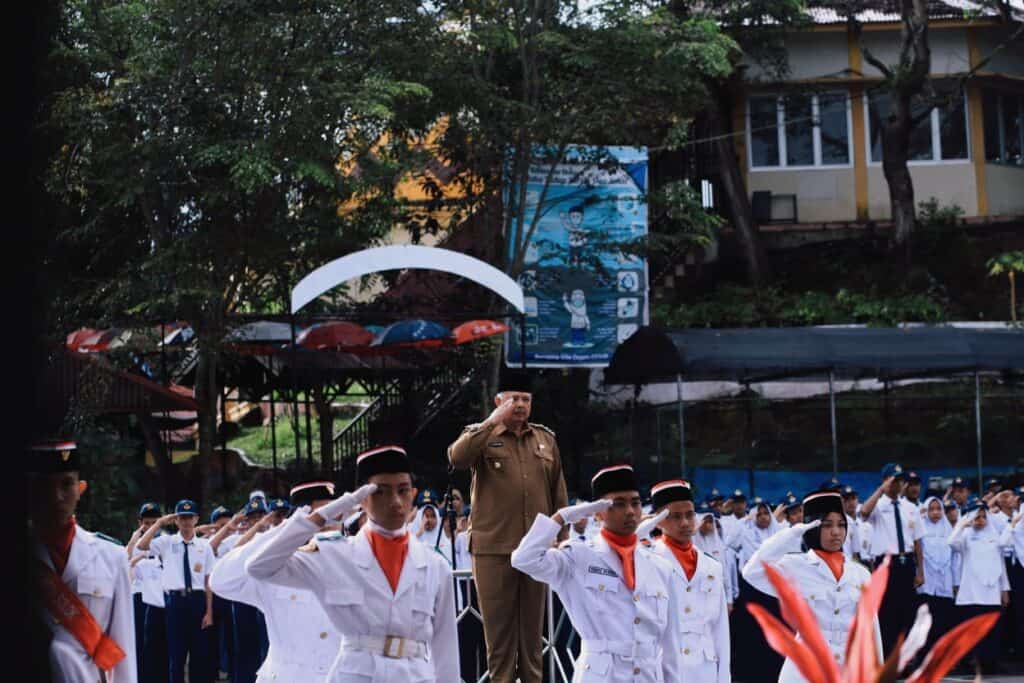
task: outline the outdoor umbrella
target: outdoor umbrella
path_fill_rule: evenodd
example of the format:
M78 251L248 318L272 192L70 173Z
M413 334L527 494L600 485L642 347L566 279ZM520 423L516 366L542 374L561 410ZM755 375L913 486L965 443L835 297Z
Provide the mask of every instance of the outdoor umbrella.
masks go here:
M452 332L454 343L459 344L469 343L478 339L503 333L508 331L509 327L503 323L490 320L473 320L455 327Z
M99 335L101 331L91 328L84 327L76 330L68 335L66 339L66 346L69 350L76 351L90 338Z
M233 345L236 353L251 355L271 355L281 349L283 345L290 344L292 340L291 326L287 323L270 321L257 321L246 324L234 329L225 337L225 341Z
M374 340L372 346L376 347L385 346L397 346L436 347L441 346L451 338L451 331L445 326L433 321L418 319L412 319L394 323L385 328Z
M374 341L374 334L358 324L346 321L330 321L322 323L317 323L302 331L297 338L297 342L300 346L313 350L336 349L349 349L369 346Z
M123 340L120 339L123 330L116 328L99 331L82 339L77 348L78 351L87 352L103 352L115 347L123 345Z

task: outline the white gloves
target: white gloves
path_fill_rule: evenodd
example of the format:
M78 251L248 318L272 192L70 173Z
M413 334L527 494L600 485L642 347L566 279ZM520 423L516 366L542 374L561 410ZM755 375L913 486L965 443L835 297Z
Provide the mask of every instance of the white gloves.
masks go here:
M337 520L344 516L371 495L377 488L377 484L366 484L353 492L345 494L316 510L317 513L326 520L331 521Z
M603 499L597 501L580 503L560 509L557 513L562 519L565 524L571 524L582 519L590 517L597 512L606 510L612 506L612 501Z
M796 536L797 531L801 535L808 530L820 527L821 523L821 519L819 519L806 523L799 523L791 526L790 529Z
M641 522L636 529L636 534L639 540L649 539L651 533L657 525L667 517L669 513L667 506L662 512L652 517Z

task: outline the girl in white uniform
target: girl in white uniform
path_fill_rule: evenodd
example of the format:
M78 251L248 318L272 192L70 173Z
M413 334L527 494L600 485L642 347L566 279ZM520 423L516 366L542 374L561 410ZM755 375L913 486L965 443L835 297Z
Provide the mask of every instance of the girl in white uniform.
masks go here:
M928 605L932 618L932 626L929 632L925 651L930 650L930 646L954 625L953 610L953 600L954 572L953 553L948 541L953 529L945 515L942 500L935 496L930 496L923 502L923 536L921 540L922 548L924 582L917 590Z
M791 586L800 591L813 611L821 631L837 663L843 665L848 634L861 594L861 588L871 578L868 570L858 563L846 557L842 550L847 532L847 522L839 492L825 490L812 493L803 499L805 519L811 522L797 523L764 542L742 569L742 574L748 583L773 597L777 593L765 574L764 564L770 564L787 578ZM802 683L805 679L791 661L786 660L778 679L782 683ZM786 553L787 548L800 539L810 550L798 553ZM875 634L877 652L882 653L880 630L876 619Z
M999 542L999 535L988 522L986 507L979 501L968 506L966 513L958 522L949 538L949 545L963 555L963 569L959 591L956 596L957 616L962 620L993 611L999 611L1008 604L1010 588ZM973 655L983 673L992 673L999 655L1000 625L998 621L985 637L974 648Z
M725 544L723 527L713 511L707 506L702 504L698 511L697 523L698 527L697 532L694 536L693 542L696 547L720 562L723 566L727 605L730 614L738 594L738 571L735 553Z

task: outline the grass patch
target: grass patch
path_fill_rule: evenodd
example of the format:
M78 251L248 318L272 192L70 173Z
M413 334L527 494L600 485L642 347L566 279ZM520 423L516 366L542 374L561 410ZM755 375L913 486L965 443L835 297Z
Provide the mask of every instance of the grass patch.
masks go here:
M250 460L264 466L273 466L273 451L270 425L263 426L241 427L238 435L228 441L228 447L242 450ZM276 420L277 463L280 468L286 461L295 458L295 433L292 422L287 416L281 415ZM318 417L310 416L310 425L312 436L313 455L317 460L320 456L319 427ZM299 415L299 436L303 457L306 457L306 417ZM335 434L347 425L351 420L335 418L333 426Z

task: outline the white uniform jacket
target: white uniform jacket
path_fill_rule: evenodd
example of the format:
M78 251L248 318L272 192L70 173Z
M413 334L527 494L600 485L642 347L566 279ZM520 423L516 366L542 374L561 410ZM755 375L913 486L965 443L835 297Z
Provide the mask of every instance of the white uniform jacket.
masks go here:
M280 526L257 536L244 546L235 548L219 558L210 579L211 589L223 598L257 607L264 615L268 631L269 651L257 674L257 683L324 680L340 648L341 638L314 594L311 590L277 586L250 577L245 570L245 562L281 528Z
M454 682L459 680L458 644L452 573L446 562L432 550L410 538L397 590L393 591L373 553L367 537L368 526L352 537L332 536L332 540L319 541L315 552L296 551L319 529L306 515L292 516L245 561L246 571L251 577L281 586L311 589L342 638L341 649L326 680L332 683Z
M581 653L575 664L574 683L631 681L636 683L681 682L680 608L673 585L678 580L671 565L638 543L634 556L635 591L630 591L623 581L621 560L600 535L587 542L570 540L551 548L562 527L545 515L538 514L532 526L511 556L511 566L539 581L547 583L557 592L581 640Z
M826 563L812 551L787 553L785 549L792 546L794 537L800 538L801 533L791 528L780 532L763 544L743 568L743 576L754 588L777 598L777 593L764 572L764 563L768 563L781 572L793 587L800 591L813 611L823 635L837 663L844 664L847 637L861 594L861 587L871 578L868 569L846 557L842 575L837 581ZM803 683L805 680L795 665L787 659L779 675L779 683ZM875 635L877 653L882 654L880 629L876 618Z
M696 568L692 579L688 580L682 567L669 547L662 542L656 542L652 547L652 551L672 563L678 575L676 584L680 615L682 659L682 680L712 683L727 683L731 682L730 667L730 640L724 567L709 554L698 551Z
M1001 592L1010 590L1001 548L999 543L1000 537L990 525L978 531L971 527L962 527L954 530L949 539L950 546L962 554L962 571L959 590L955 599L955 605L986 605L999 606L1001 602Z
M1014 527L1008 524L1003 530L1000 536L999 543L1004 548L1013 548L1015 557L1014 561L1019 564L1024 565L1024 521L1021 521Z
M126 656L115 666L106 679L108 683L136 683L137 679L133 599L128 560L125 549L76 525L68 561L62 576L63 581L74 591L104 632L117 643ZM50 665L54 681L62 683L97 683L101 678L101 673L74 635L54 620L44 607L44 622L48 624L53 635L50 647ZM36 556L52 569L53 565L48 552L42 544L36 542Z

